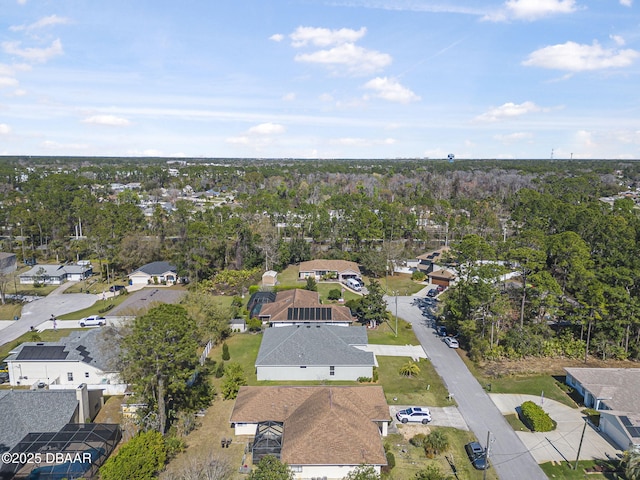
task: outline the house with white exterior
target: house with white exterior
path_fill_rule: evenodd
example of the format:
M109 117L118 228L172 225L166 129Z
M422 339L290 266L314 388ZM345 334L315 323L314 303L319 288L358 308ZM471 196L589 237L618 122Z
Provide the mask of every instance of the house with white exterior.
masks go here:
M65 265L55 264L53 265L43 264L41 265L36 265L26 272L19 275L20 284L33 284L37 283L47 285L60 285L67 281L80 281L90 277L93 273L92 265Z
M265 329L256 361L257 380L294 381L340 380L355 381L361 377L372 378L375 361L374 354L356 348L367 344L367 335L366 328L362 326L347 327L318 324L314 325L300 325Z
M350 326L355 320L349 308L343 305L327 304L321 304L317 292L300 289L293 289L276 293L273 301L257 304L260 308L252 311L252 316L257 316L263 323L275 327L317 324ZM272 297L264 297L268 300Z
M600 415L599 429L604 433L622 450L626 450L634 446L640 447L640 368L595 368L565 367L566 383L583 396L585 406L599 411Z
M242 386L239 391L230 420L236 435L246 435L254 437L252 448L253 462L257 463L265 454L273 455L289 465L297 479L325 478L329 480L342 479L360 465L371 465L379 475L382 466L387 464L382 438L387 435L390 418L389 409L382 388L378 386L309 386L305 387L287 386L250 387Z
M361 279L361 273L358 264L354 262L343 260L312 260L299 263L299 280L306 280L309 276L318 281L325 280L335 280L339 282L345 282L350 278Z
M131 285L175 284L178 280L177 273L177 268L168 262L162 261L155 261L142 266L127 276Z
M115 331L107 326L74 332L56 342L26 342L14 348L4 360L8 366L10 386L37 386L42 383L50 389L63 389L74 388L81 383L86 384L89 390L101 390L107 395L123 394L128 386L120 380L119 374L112 365L118 350Z

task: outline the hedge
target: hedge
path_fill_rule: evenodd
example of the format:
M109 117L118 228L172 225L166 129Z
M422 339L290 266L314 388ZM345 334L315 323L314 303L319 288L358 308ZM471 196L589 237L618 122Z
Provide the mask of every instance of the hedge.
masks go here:
M539 406L531 401L526 401L521 406L521 419L526 426L533 431L538 432L545 432L555 430L557 423Z

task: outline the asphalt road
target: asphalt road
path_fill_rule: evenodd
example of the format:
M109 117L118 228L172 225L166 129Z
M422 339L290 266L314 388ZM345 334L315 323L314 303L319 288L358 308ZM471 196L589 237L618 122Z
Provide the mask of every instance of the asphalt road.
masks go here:
M455 349L449 349L435 333L431 317L424 316L419 306L423 299L417 297L399 296L397 303L397 311L399 317L411 323L416 336L421 343L430 360L456 402L464 420L483 446L486 446L487 433L491 431L491 441L489 458L492 466L502 480L538 480L546 480L547 478L523 443L506 421L487 393L469 371ZM394 315L396 310L395 296L387 299L389 309Z
M0 329L0 345L7 343L30 331L31 327L37 329L40 324L50 321L51 315L57 316L88 308L98 300L99 296L92 294L63 294L64 290L73 284L72 282L67 282L46 296L28 303L23 306L20 319L14 322L5 328Z

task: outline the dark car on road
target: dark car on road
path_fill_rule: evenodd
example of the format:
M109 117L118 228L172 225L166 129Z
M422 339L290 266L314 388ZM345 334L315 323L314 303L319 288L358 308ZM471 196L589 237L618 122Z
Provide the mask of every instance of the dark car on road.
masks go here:
M109 288L110 293L111 292L117 292L125 289L125 286L121 285L114 285Z
M436 327L436 331L438 335L442 337L446 337L448 333L446 327L442 325Z
M471 442L466 444L464 448L474 468L478 470L485 470L489 467L484 448L477 442Z

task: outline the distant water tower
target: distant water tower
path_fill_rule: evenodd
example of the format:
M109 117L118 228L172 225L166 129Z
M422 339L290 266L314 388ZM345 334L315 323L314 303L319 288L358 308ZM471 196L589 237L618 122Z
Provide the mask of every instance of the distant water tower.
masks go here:
M449 163L453 163L455 158L455 155L451 153L449 153L447 158L448 158Z

